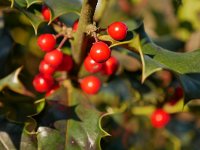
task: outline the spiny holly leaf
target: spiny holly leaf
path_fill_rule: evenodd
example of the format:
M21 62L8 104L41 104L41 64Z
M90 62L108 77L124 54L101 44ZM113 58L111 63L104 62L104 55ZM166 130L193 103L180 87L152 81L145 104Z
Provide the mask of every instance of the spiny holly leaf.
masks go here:
M143 45L142 48L142 53L149 55L144 57L144 62L147 69L144 72L144 79L149 75L156 71L157 69L161 69L163 68L172 70L180 74L191 73L196 73L200 72L200 69L198 61L196 61L200 56L200 50L184 53L174 52L167 50L164 49L152 43L151 43Z
M50 22L60 16L67 13L80 11L81 5L81 4L79 0L56 0L58 1L52 0L44 0L44 3L50 8L51 12L51 20Z
M179 53L166 50L153 44L145 44L142 48L142 52L140 52L141 54L143 66L143 71L142 80L144 81L148 76L157 71L163 69L168 69L176 73L182 84L184 89L185 96L184 100L184 104L185 104L191 100L200 98L200 94L199 94L198 90L200 86L199 81L198 81L200 69L198 61L197 61L200 56L200 50L184 53Z
M5 87L6 89L6 87L15 92L20 94L30 96L34 96L33 93L32 93L26 89L19 79L18 77L20 72L21 72L22 68L23 67L21 67L17 69L12 73L0 80L0 91L2 91Z

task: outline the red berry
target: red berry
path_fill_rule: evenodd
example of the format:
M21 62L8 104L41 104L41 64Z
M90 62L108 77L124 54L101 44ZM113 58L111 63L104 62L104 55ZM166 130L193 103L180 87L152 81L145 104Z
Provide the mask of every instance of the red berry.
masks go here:
M50 21L51 17L51 13L50 9L46 6L43 6L42 8L42 12L41 10L44 20L49 21Z
M87 71L91 73L95 73L101 70L103 65L102 63L98 63L96 62L88 55L84 61L84 66Z
M159 109L155 110L151 116L151 121L152 125L156 128L161 128L165 126L169 121L170 119L170 115L162 109Z
M35 76L32 83L33 83L33 85L36 91L43 93L41 92L47 92L52 86L54 82L53 78L51 76L42 74L39 74Z
M72 28L74 32L75 31L76 31L78 27L78 24L79 20L76 20L73 24Z
M67 72L71 70L73 66L73 61L71 56L67 55L63 55L63 58L61 63L56 70L61 71L67 71Z
M60 50L56 49L52 51L47 53L46 54L44 57L44 61L50 65L54 67L58 67L61 63L62 62L63 54Z
M39 69L40 73L51 75L52 74L55 72L55 68L50 65L43 60L43 61L40 62Z
M56 42L55 36L52 34L42 34L38 37L38 41L37 42L39 46L43 51L47 52L53 50L55 48Z
M99 91L101 86L101 82L97 77L93 76L88 76L84 78L83 78L80 83L80 85L83 91L88 94L95 94Z
M90 53L91 58L95 61L99 63L100 63L104 62L110 58L111 52L110 47L109 49L108 45L103 42L96 42L96 44L95 42L91 48Z
M115 22L110 25L109 26L107 30L108 33L113 39L118 40L119 40L119 41L124 39L126 37L128 28L123 22Z
M55 84L50 90L46 92L45 96L47 97L51 95L57 90L59 89L59 85Z
M118 60L114 57L112 56L104 63L103 67L102 72L107 75L111 75L115 73L117 70L119 66Z

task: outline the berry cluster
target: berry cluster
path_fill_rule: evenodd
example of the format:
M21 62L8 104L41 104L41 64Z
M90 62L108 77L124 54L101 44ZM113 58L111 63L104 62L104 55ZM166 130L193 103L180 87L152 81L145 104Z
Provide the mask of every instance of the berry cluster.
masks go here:
M71 56L64 54L61 50L60 44L56 49L56 40L57 36L47 33L39 36L38 39L38 44L41 50L46 53L43 59L40 63L39 68L39 74L34 77L33 81L33 85L36 91L41 92L41 93L46 92L46 95L49 95L59 88L58 84L55 83L53 76L54 72L58 71L62 71L69 72L73 67L73 61ZM80 86L85 93L90 94L96 94L101 87L101 82L99 78L92 74L99 72L103 75L107 75L109 76L115 74L118 68L119 64L117 59L113 56L111 56L111 51L108 45L104 42L98 40L96 35L95 42L90 49L88 56L84 59L83 66L89 73L93 73L90 75L85 77L79 80ZM120 22L115 22L108 26L107 31L108 35L115 40L120 41L126 38L128 28L124 23ZM47 6L43 6L41 12L45 21L50 21L51 17L51 11ZM79 20L76 20L72 26L71 31L75 33L78 27ZM67 28L66 26L58 20L53 23L58 23ZM93 34L97 35L95 30ZM62 36L67 36L66 34Z
M92 46L90 50L89 55L85 58L84 62L84 66L87 71L91 73L95 73L100 72L105 75L113 75L117 71L119 64L117 60L114 56L111 56L111 51L108 45L105 43L101 41L96 41ZM86 77L81 80L81 87L83 91L89 94L94 94L98 92L101 86L101 84L100 80L96 77L92 75L87 77ZM128 28L127 27L124 23L120 22L115 22L108 27L107 31L110 36L115 40L123 40L126 36Z
M41 92L48 92L58 87L58 85L56 85L52 76L55 71L67 71L67 72L71 70L73 65L73 61L71 57L68 55L62 53L61 49L55 48L56 44L56 39L54 35L52 34L41 34L38 38L38 44L42 51L46 52L43 59L40 63L39 68L39 72L41 72L37 75L35 77L33 80L33 85L36 91Z

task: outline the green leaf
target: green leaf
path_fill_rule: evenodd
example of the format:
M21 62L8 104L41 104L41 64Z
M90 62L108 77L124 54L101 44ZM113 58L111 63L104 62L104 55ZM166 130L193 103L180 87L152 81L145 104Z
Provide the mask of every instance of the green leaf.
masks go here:
M196 50L196 51L182 53L169 51L162 48L152 43L149 43L142 46L142 51L140 51L142 63L143 64L142 77L142 79L143 83L145 79L152 74L157 71L163 69L167 69L172 71L176 73L178 78L179 78L183 87L185 95L184 102L184 104L185 104L191 100L195 99L199 99L200 97L198 90L200 86L198 79L199 79L200 68L197 60L199 59L200 55L200 50Z
M56 0L58 1L52 0L44 0L44 3L50 8L51 12L51 20L50 22L60 16L67 13L80 11L81 6L81 2L78 0Z
M21 67L17 69L12 73L0 80L0 91L2 91L5 87L6 89L6 87L15 92L23 95L32 96L32 97L34 96L33 93L32 93L26 89L19 79L19 76L18 78L20 71L21 73L22 67Z
M148 44L144 44L146 45L142 46L142 52L145 54L151 56L147 59L151 59L152 62L154 62L154 66L157 65L158 67L162 66L162 68L169 69L181 74L190 73L196 73L200 72L200 67L198 61L195 61L199 59L200 55L200 50L196 50L196 51L182 53L169 51L170 50L166 50L160 47L155 45L155 44L150 43ZM147 64L147 62L144 63ZM146 59L145 60L146 62ZM148 72L147 73L148 75Z

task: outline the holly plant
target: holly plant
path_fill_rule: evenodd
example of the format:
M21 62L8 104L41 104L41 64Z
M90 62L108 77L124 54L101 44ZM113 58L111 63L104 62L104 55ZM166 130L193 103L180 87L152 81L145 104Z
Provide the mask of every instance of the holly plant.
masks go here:
M188 2L172 0L163 4L145 0L24 0L5 0L0 2L0 43L1 47L0 52L1 63L0 82L0 149L13 149L76 150L92 150L103 149L107 150L148 149L164 149L169 150L187 149L193 145L192 149L196 148L200 135L196 130L199 130L199 102L195 100L200 98L199 90L200 68L199 62L200 50L198 46L193 49L188 49L194 44L188 44L192 33L199 32L195 17L192 21L183 15L183 10ZM199 41L198 38L191 41ZM200 7L194 9L199 11ZM161 7L166 6L166 10Z

